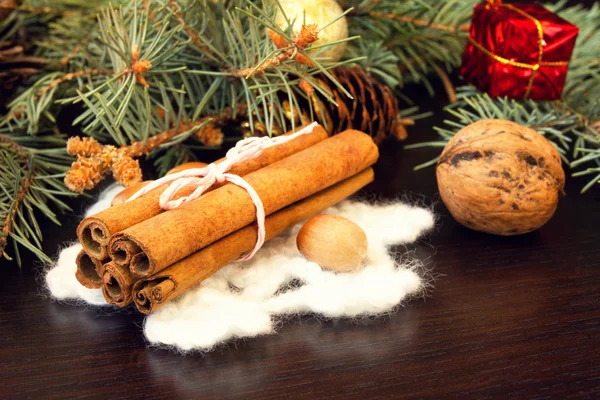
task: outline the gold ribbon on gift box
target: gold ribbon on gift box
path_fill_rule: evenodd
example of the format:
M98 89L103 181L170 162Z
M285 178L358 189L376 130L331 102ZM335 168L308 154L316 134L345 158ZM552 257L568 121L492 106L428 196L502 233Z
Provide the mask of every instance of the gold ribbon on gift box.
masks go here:
M515 61L496 55L478 43L469 35L468 40L480 51L496 61L508 65L525 69L531 69L532 71L524 98L528 98L532 88L536 74L540 67L541 66L568 66L570 61L548 62L542 61L543 57L543 47L544 43L543 34L543 29L540 21L526 12L509 4L504 4L499 0L486 0L489 6L493 6L504 7L521 15L533 21L536 26L538 34L538 58L537 63L533 64L524 63Z

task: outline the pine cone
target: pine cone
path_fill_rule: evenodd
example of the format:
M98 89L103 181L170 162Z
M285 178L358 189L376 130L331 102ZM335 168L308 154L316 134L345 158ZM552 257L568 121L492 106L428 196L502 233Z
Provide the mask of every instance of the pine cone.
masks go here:
M319 95L305 80L301 84L301 89L307 93L313 102L315 116L320 123L325 123L330 134L338 133L348 129L356 129L370 134L376 143L380 143L389 136L401 139L406 139L406 131L401 122L398 102L390 88L380 83L368 75L365 71L358 67L338 67L331 72L341 85L353 95L354 99L350 99L325 77L318 79L318 83L321 87L331 94L338 104L337 106Z
M116 181L122 184L123 186L128 187L138 182L142 182L142 172L138 161L133 159L128 156L120 156L112 165L112 169L113 175Z

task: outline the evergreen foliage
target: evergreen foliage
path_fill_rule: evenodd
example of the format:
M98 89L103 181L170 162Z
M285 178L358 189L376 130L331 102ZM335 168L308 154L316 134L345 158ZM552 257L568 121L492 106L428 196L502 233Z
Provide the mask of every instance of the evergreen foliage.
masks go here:
M151 155L160 173L194 157L194 150L211 145L200 132L228 121L244 122L251 133L286 132L301 122L295 117L307 112L312 119L318 111L301 88L306 81L324 99L335 105L333 95L317 83L324 78L338 92L351 97L349 92L334 79L330 71L340 66L358 65L410 103L410 97L401 92L405 82L420 82L433 95L431 79L440 78L449 85L448 73L460 65L475 0L338 0L345 11L350 33L344 59L335 62L322 55L327 46L301 45L291 27L284 30L275 23L275 13L284 12L276 0L113 0L110 4L105 0L9 0L16 7L13 12L0 12L0 68L2 43L16 43L44 66L41 70L22 82L0 119L0 253L9 258L9 252L19 260L20 245L47 261L40 249L42 237L36 219L36 209L56 221L55 213L67 209L61 198L74 195L64 187L63 178L71 159L64 149L65 137L58 132L57 119L62 111L75 104L82 110L73 122L82 132L104 144L127 146L163 134L164 143L152 145ZM441 146L462 126L481 118L507 118L535 128L553 141L573 168L585 168L577 173L595 177L584 190L600 179L600 148L598 140L600 113L600 64L597 51L600 46L600 2L591 8L567 7L564 1L547 6L581 28L562 101L540 102L493 99L468 86L459 90L460 101L448 108L450 116L438 142L417 145Z

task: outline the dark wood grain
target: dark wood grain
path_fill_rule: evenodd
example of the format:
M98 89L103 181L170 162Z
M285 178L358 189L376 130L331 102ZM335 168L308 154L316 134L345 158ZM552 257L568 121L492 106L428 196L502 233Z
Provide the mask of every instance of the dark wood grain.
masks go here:
M363 191L363 196L389 198L400 196L434 206L439 216L437 230L407 249L424 261L436 279L427 297L413 299L389 317L364 321L323 321L313 316L284 321L278 335L236 342L211 353L181 356L169 351L148 347L142 336L143 317L131 310L111 312L56 303L44 296L40 283L41 268L30 260L21 268L3 262L0 269L0 398L218 398L284 399L289 398L598 398L600 394L600 194L597 188L585 196L577 193L583 182L570 180L556 216L538 232L511 238L496 237L467 230L454 222L438 199L433 168L415 173L410 168L436 153L432 150L404 151L401 144L389 142L384 145L375 183ZM61 229L45 223L46 251L54 252L58 244L75 238L74 229L85 203L77 203L77 213L70 214ZM436 118L421 123L410 132L412 142L435 137L431 125L441 122L440 101L435 101ZM414 92L428 109L433 101Z

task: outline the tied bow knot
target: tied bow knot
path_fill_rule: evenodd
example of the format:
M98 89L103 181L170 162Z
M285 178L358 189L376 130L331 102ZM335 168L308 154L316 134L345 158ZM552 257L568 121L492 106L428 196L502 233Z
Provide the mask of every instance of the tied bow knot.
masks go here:
M266 216L263 204L257 192L242 177L227 172L234 166L252 159L258 156L267 148L290 141L301 135L312 132L317 123L313 123L293 134L274 138L264 137L252 137L240 141L226 153L225 160L219 163L211 163L207 167L190 169L166 176L151 183L132 195L127 201L132 201L164 185L170 184L160 197L160 207L165 210L170 210L196 199L216 183L229 182L241 187L247 191L255 206L257 214L258 236L257 242L253 250L239 260L242 261L248 260L258 251L264 242L266 234L264 225ZM178 191L186 187L195 188L191 194L174 199Z

